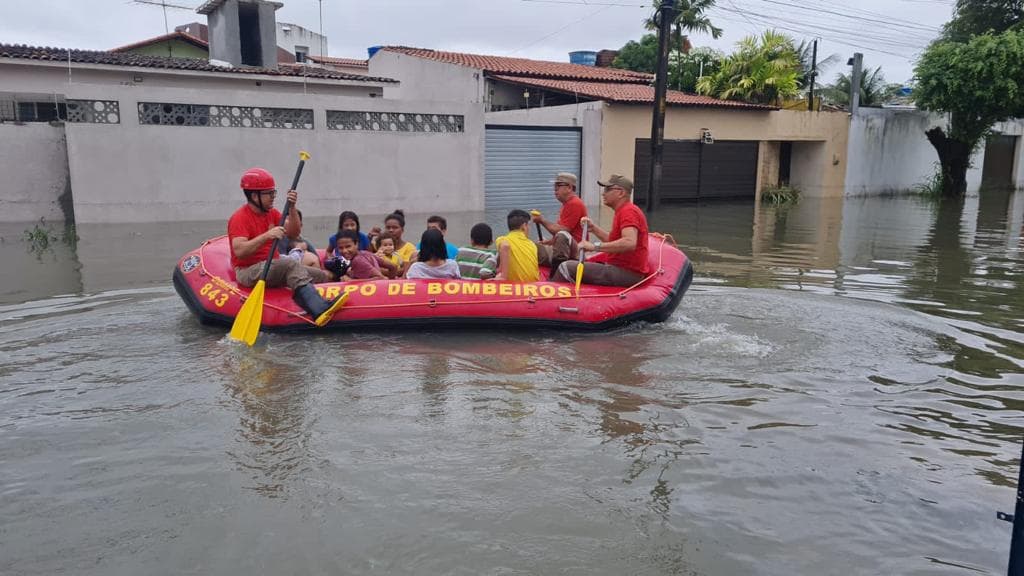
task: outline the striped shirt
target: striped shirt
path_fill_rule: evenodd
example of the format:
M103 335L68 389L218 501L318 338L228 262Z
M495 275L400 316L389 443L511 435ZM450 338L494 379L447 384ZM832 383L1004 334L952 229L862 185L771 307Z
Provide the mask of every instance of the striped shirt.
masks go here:
M467 279L480 279L482 276L488 278L492 277L496 274L497 266L497 255L495 251L491 250L474 248L468 246L459 248L456 258L462 278Z

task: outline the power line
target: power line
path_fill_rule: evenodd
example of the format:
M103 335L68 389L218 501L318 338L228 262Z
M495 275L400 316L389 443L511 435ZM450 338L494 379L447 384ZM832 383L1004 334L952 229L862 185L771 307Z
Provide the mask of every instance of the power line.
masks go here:
M597 10L554 31L536 40L507 53L508 57L520 51L530 47L551 37L600 13L606 10L611 6L605 5Z

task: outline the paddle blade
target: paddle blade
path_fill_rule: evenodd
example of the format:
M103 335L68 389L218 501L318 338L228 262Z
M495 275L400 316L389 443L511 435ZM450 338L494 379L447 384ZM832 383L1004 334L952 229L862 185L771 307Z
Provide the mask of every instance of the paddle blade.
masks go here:
M256 284L235 319L230 334L232 339L246 343L248 346L252 346L256 340L259 332L262 316L265 287L265 282L262 278Z
M584 266L582 262L579 262L577 266L576 272L575 283L575 293L577 298L579 298L579 293L582 281L584 269Z

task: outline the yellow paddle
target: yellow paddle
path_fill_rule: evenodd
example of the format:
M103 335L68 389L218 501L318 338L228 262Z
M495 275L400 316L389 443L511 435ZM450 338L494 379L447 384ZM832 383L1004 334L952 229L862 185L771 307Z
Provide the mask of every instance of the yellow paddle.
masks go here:
M275 239L260 277L237 315L230 332L230 337L235 340L243 342L252 347L257 338L261 323L265 289L265 281L278 246L279 239ZM305 162L311 157L306 151L300 151L300 159L290 190L296 190ZM280 226L284 226L291 207L291 202L286 202L283 211Z
M583 276L584 268L585 251L581 249L579 253L579 258L576 271L575 284L575 290L576 298L578 299ZM588 227L589 221L584 221L581 239L585 241L588 239Z

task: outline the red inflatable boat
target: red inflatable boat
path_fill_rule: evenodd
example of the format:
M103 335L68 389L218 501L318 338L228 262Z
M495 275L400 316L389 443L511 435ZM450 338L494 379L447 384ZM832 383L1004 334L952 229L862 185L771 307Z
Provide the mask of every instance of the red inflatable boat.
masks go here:
M524 283L469 280L381 280L317 284L317 288L324 297L333 298L346 291L351 293L347 302L326 327L336 328L387 326L467 326L474 325L548 327L584 329L605 329L635 320L664 321L675 310L692 279L692 267L687 257L664 237L651 235L649 245L651 274L638 284L629 288L583 285L577 298L573 285L553 282ZM223 236L207 241L181 258L173 274L173 284L189 309L205 324L231 326L250 290L236 285L230 263L228 238ZM274 331L316 329L312 319L295 304L287 288L266 289L261 329Z

